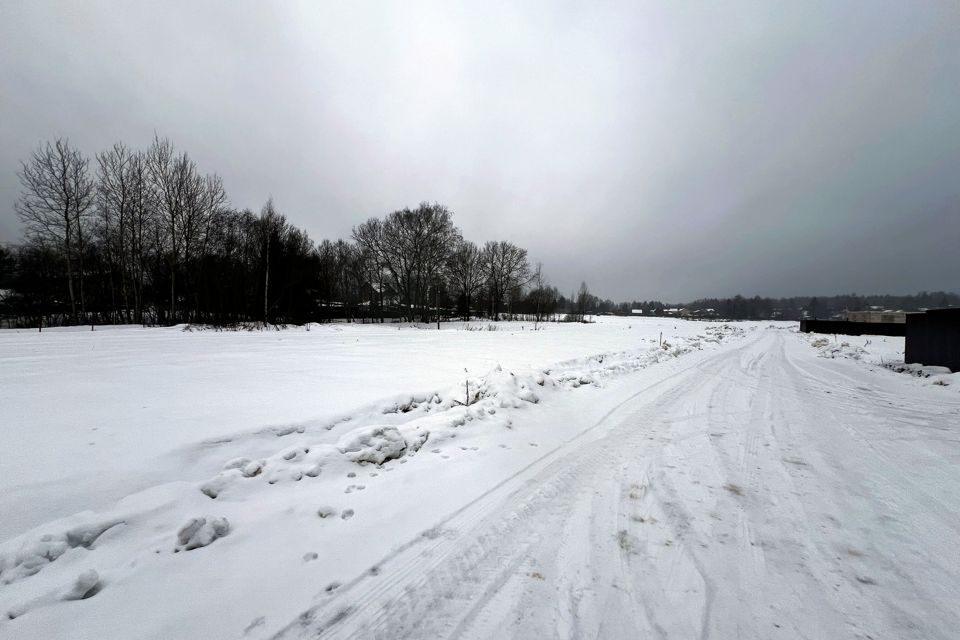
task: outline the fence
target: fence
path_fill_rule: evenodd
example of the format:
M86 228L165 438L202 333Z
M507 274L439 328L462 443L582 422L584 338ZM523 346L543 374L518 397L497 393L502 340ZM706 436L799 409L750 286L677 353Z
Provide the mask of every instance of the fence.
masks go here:
M816 320L806 319L800 321L800 331L806 333L817 333L847 335L856 336L865 335L906 336L906 324L902 323L860 322L837 320Z
M960 371L960 309L938 309L908 316L906 325L905 362L947 367L955 372Z

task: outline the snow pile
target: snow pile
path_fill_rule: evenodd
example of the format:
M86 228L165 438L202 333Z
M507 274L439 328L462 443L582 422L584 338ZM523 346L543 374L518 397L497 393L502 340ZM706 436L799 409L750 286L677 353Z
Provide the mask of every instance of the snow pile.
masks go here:
M9 584L20 579L34 575L46 566L55 561L70 550L80 547L90 550L102 534L113 527L123 523L123 520L113 519L96 521L55 534L46 533L34 538L24 539L17 550L5 551L0 546L0 584Z
M809 344L817 350L820 357L832 359L851 359L866 365L875 365L894 372L909 375L923 380L926 385L960 388L960 372L953 373L946 367L904 362L904 338L867 336L863 347L844 342L837 343L825 337L820 337L808 340Z
M811 344L818 349L820 357L832 359L839 358L845 358L859 360L869 353L867 350L860 346L852 345L848 342L836 343L831 344L828 340L823 345L824 337L813 341Z
M80 600L85 599L94 595L100 586L100 576L96 570L91 569L83 572L79 575L72 585L63 595L63 600Z
M702 350L705 344L720 344L729 339L742 338L746 333L745 329L732 325L724 324L713 327L709 327L701 334L685 338L681 337L670 338L674 342L666 341L661 342L654 340L657 345L642 349L608 352L585 358L572 360L560 363L554 369L545 371L546 374L552 374L557 381L566 386L575 388L585 384L600 385L603 378L639 370L660 362L678 357L690 352Z
M930 366L917 363L888 362L883 364L885 368L898 373L904 373L919 378L923 379L929 384L944 387L954 386L960 388L960 372L953 373L949 368L940 366Z
M913 376L923 378L927 378L943 376L952 376L950 368L939 366L930 366L914 363L892 362L885 365L886 368L899 373L906 373Z
M540 400L533 388L537 386L542 387L546 385L546 377L541 375L525 376L519 376L511 372L505 371L498 364L494 369L481 379L473 381L473 388L470 392L469 399L470 404L486 399L491 400L493 405L503 408L520 408L525 403L537 404ZM457 390L453 388L446 397L456 403Z
M407 444L404 438L396 427L388 426L374 426L355 429L344 436L338 442L337 449L353 462L370 462L376 464L381 464L385 461L401 457L407 451Z
M24 615L30 610L54 604L60 601L85 600L99 593L102 587L102 583L99 573L93 569L89 569L82 572L65 588L56 588L41 594L27 601L10 607L5 613L7 619L13 620Z
M221 517L216 518L209 516L193 517L184 525L180 529L177 534L178 550L191 550L207 546L216 540L228 534L230 530L228 519Z

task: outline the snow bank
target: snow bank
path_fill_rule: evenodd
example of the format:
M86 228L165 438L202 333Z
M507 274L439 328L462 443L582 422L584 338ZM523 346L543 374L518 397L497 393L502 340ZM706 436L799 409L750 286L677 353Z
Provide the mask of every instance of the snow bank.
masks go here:
M34 538L24 539L17 550L5 551L0 546L0 584L8 584L35 574L70 550L80 547L91 550L99 537L108 530L124 522L118 519L108 519L106 520L93 520L88 523L57 533L46 533Z
M204 442L217 443L267 429L284 438L318 425L330 426L356 409L411 390L440 389L461 379L465 366L471 376L486 373L499 363L505 369L541 368L590 353L635 349L660 336L691 336L704 333L706 323L664 318L598 318L595 324L550 323L533 332L531 323L498 322L495 331L463 331L464 323L444 323L441 331L388 324L313 325L280 331L184 332L183 328L97 327L97 331L53 328L42 332L0 329L0 405L9 428L0 432L0 450L16 454L0 456L0 513L14 514L0 521L0 540L48 520L87 508L92 493L108 494L111 500L141 488L143 473L158 470L158 458ZM31 496L34 508L19 501L27 486L50 494ZM74 493L77 506L70 509L65 493ZM65 506L51 515L49 508L53 502ZM53 480L62 481L64 486L50 487Z
M942 387L952 387L960 389L960 372L953 373L948 367L923 365L918 363L888 362L883 365L885 368L895 372L907 374L924 380L927 384Z
M819 356L826 358L846 358L858 360L863 358L868 352L863 347L852 345L847 342L843 342L838 344L827 344L819 347Z
M904 338L867 336L861 339L865 342L863 346L853 344L849 341L837 342L825 337L819 337L808 339L809 344L817 350L820 357L831 359L849 359L868 365L878 366L897 373L905 374L919 379L927 386L950 387L960 390L960 372L953 373L946 367L924 365L917 363L907 363L903 362L904 352Z

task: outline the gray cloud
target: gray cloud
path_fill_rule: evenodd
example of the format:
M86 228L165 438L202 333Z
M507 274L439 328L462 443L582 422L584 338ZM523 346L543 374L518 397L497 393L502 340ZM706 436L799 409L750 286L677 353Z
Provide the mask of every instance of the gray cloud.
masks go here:
M609 297L682 299L735 293L775 295L959 289L960 212L960 6L953 2L868 2L832 3L394 3L85 3L6 2L0 11L0 242L18 239L20 227L12 211L18 162L43 140L64 135L91 153L119 139L143 147L157 131L191 153L205 170L222 174L234 205L257 207L272 194L278 207L315 238L345 236L360 220L427 199L447 203L467 236L478 241L504 237L527 247L564 291L586 279L596 292Z

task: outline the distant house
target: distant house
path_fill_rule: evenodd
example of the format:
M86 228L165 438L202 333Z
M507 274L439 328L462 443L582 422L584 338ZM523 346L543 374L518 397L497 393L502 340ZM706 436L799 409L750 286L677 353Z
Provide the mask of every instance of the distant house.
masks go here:
M631 313L634 315L642 315L643 313L643 309L632 309Z

